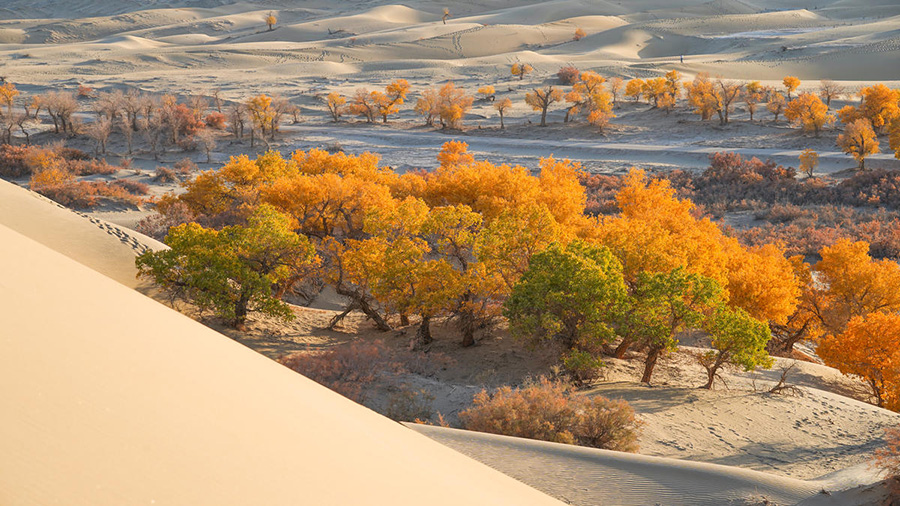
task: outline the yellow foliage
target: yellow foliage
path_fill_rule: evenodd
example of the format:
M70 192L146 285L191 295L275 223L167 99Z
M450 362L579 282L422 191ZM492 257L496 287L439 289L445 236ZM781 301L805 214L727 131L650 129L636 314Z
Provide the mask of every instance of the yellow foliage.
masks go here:
M788 101L791 97L791 93L799 87L801 83L800 79L792 76L786 76L783 80L783 84L787 91Z
M859 164L859 170L865 170L865 158L872 154L880 152L879 143L875 133L867 119L858 119L846 125L844 131L837 139L837 145L846 153L851 155Z
M799 156L800 165L799 169L807 175L807 177L813 177L814 170L818 165L819 154L814 150L810 148L803 150Z
M810 93L802 93L795 99L788 104L785 111L785 117L790 121L800 125L804 132L814 132L817 136L822 128L826 125L833 123L836 118L832 115L828 114L828 107L817 95Z

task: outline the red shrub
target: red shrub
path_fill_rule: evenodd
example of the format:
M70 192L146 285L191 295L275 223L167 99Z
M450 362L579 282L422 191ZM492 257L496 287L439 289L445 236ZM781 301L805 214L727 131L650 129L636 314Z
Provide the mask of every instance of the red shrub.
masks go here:
M207 127L218 130L224 130L226 125L226 118L224 114L217 112L212 112L205 117L204 121Z
M578 80L580 75L580 71L576 68L572 66L562 67L557 73L557 76L562 84L570 85L574 83Z

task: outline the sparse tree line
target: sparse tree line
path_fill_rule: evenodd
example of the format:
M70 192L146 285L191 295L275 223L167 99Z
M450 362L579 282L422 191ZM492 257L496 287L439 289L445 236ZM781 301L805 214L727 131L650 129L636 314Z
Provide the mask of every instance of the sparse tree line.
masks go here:
M549 110L565 106L565 123L581 118L602 131L610 123L621 100L644 101L653 108L671 112L681 103L704 121L716 118L722 126L729 123L736 108L742 104L753 122L761 108L769 112L775 124L782 117L817 137L823 129L840 121L845 127L837 139L838 147L855 158L864 170L866 157L881 151L879 136L886 137L890 149L900 157L900 92L881 84L863 87L856 94L860 102L831 112L831 101L851 93L833 81L822 80L817 92L796 93L802 82L793 76L784 77L782 89L760 85L760 81L740 82L698 74L692 81L684 81L676 70L650 79L613 77L609 80L595 72L566 67L557 74L568 90L552 85L534 88L524 94L524 104L540 114L540 126L546 126ZM154 157L168 145L188 150L201 148L210 159L219 131L227 129L237 142L249 137L251 148L260 143L267 150L287 117L297 124L302 109L283 98L259 94L242 101L225 103L217 91L210 97L195 94L180 102L174 95L154 95L133 90L95 93L88 87L80 86L78 92L54 91L23 98L12 82L0 86L0 104L5 105L5 114L0 114L0 141L10 144L14 133L21 133L29 143L32 130L45 118L52 122L55 133L66 135L86 134L96 142L98 152L104 154L112 132L120 132L131 155L136 134L143 138ZM400 111L412 90L407 80L399 79L388 84L383 91L360 88L349 98L333 91L322 98L332 120L336 122L349 115L363 118L367 123L386 122ZM412 108L429 127L438 125L443 129L460 129L476 98L450 82L421 91ZM490 102L498 113L501 129L514 102L508 97L498 97L493 84L478 88L478 99ZM81 101L90 97L95 120L83 126L76 116ZM511 74L521 80L534 71L529 64L517 63L511 67Z
M12 144L12 134L19 131L25 138L26 144L30 143L32 132L47 120L52 123L54 133L67 137L85 135L95 141L98 154L106 154L109 138L115 131L121 135L129 155L133 154L136 140L143 139L150 153L156 157L166 148L173 147L186 151L200 149L210 158L218 140L227 128L237 142L249 137L251 148L259 142L267 147L287 117L295 123L300 121L300 108L284 98L260 94L241 101L227 103L216 90L210 96L192 95L180 100L175 96L148 93L133 89L124 92L120 90L96 93L91 87L80 86L77 91L50 91L28 97L22 96L13 83L0 84L0 101L5 107L5 113L0 110L0 132L3 144ZM84 125L76 113L87 107L95 116Z

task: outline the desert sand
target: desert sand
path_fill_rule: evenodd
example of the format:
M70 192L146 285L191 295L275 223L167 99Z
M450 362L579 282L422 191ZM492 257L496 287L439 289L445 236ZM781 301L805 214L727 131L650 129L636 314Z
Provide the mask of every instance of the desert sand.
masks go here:
M799 364L789 381L800 390L791 396L764 393L779 371L725 374L731 390L697 391L702 370L681 353L660 364L660 386L638 387L633 363L611 363L606 383L588 393L628 399L644 424L640 455L628 455L428 427L412 427L442 445L337 396L268 360L287 352L375 336L399 347L409 338L401 331L384 336L353 317L339 332L320 331L336 308L333 303L295 309L297 323L273 333L228 334L252 350L128 289L149 287L135 278L134 255L165 246L128 229L149 210L73 213L10 183L0 182L0 313L3 317L0 397L5 415L0 423L0 475L0 502L15 504L85 503L290 504L420 503L552 504L551 497L575 504L872 504L882 494L877 473L866 466L886 427L896 425L900 416L869 405L860 382L816 364ZM303 108L303 122L285 126L272 147L283 151L338 146L351 153L374 151L396 169L434 168L437 148L450 139L465 140L477 157L534 168L544 155L573 159L596 172L617 172L629 167L701 169L710 153L729 150L794 166L802 148L817 149L823 172L838 173L856 164L834 147L835 128L814 139L764 113L753 123L740 107L730 125L702 123L684 107L668 115L642 104L622 102L611 127L601 134L580 122L563 124L563 107L551 109L547 129L536 128L537 116L521 99L534 86L557 85L556 70L569 64L610 77L655 77L675 68L689 78L699 72L778 86L788 73L805 81L800 90L815 91L820 79L834 79L849 90L831 109L855 102L852 90L875 81L900 86L900 4L892 0L704 0L407 2L325 0L236 3L229 0L150 0L110 1L8 0L0 5L0 74L27 94L86 85L100 91L134 88L153 93L212 94L237 102L257 93L280 94ZM452 417L482 387L496 386L483 375L487 369L507 383L522 380L525 353L503 332L474 349L460 350L453 340L439 338L435 349L452 355L461 366L435 378L407 378L443 393L435 406ZM502 131L490 102L476 101L462 133L425 129L409 105L423 88L451 80L470 92L488 83L515 103ZM378 88L397 78L408 78L414 90L400 114L387 125L329 121L321 99L331 90L350 95L359 87ZM131 180L150 182L150 170L188 156L205 170L251 148L222 137L208 165L204 155L170 150L157 161L139 147ZM521 81L508 73L516 61L532 65L536 71ZM899 167L890 153L871 158L870 166ZM113 136L110 159L125 158L123 140ZM56 140L46 124L31 133L38 142ZM271 11L279 19L270 32L262 20ZM94 116L85 102L78 115L87 123ZM573 42L574 28L583 28L588 37ZM92 149L86 140L69 140L71 146ZM154 195L178 188L156 184ZM445 6L452 16L440 22Z
M417 504L425 496L433 504L558 504L555 500L357 405L172 310L0 224L1 305L3 314L0 395L4 415L0 421L0 496L5 504L372 504Z
M0 74L27 92L84 84L98 90L133 88L155 93L210 94L216 89L225 100L243 100L257 92L284 96L302 108L305 126L285 126L277 148L284 150L339 144L350 152L377 151L391 167L434 167L434 149L455 136L470 141L474 152L494 160L535 166L538 158L551 154L580 161L593 170L623 169L631 166L704 168L710 152L732 150L796 167L799 151L810 146L820 152L820 171L833 172L852 167L853 161L833 147L837 131L829 130L819 138L804 136L783 122L774 125L766 111L759 114L762 120L750 124L740 106L731 125L700 124L696 116L684 109L667 116L644 104L622 103L611 128L601 135L581 122L563 126L564 107L550 108L551 128L535 130L536 114L522 102L525 92L537 85L559 84L554 74L563 66L571 65L609 77L655 77L675 68L690 80L698 72L778 86L786 74L803 79L800 91L817 89L819 79L835 79L849 91L833 105L835 109L852 102L855 88L880 81L896 87L900 81L900 44L895 33L900 21L900 6L891 0L757 0L705 0L598 2L579 0L391 3L383 0L239 3L223 0L184 1L76 2L10 0L0 7L0 54L5 60ZM512 98L507 132L497 130L498 120L490 102L477 102L467 117L468 132L432 133L406 105L392 125L329 125L322 98L333 90L349 95L359 88L377 89L398 78L408 79L413 87L410 103L424 87L451 81L471 92L487 83L495 85L498 98ZM518 62L531 64L536 70L523 81L509 74L509 65ZM219 161L248 147L220 146ZM871 160L895 168L891 155L882 153ZM279 21L269 32L262 20L271 11ZM574 28L582 28L588 36L573 42ZM444 25L440 20L444 7L452 15Z

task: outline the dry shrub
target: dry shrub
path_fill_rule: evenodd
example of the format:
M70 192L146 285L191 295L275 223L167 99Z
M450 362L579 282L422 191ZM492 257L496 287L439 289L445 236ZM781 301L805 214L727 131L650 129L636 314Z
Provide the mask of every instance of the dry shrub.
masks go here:
M30 175L32 174L32 169L26 161L26 157L30 149L25 146L16 146L4 144L0 146L0 176L12 178L18 178Z
M204 117L204 122L208 128L219 130L224 130L226 126L226 118L224 114L217 112L213 112Z
M108 175L116 173L121 168L109 164L104 160L90 159L92 160L69 160L64 163L71 173L77 176L100 175Z
M622 178L614 175L592 174L581 172L578 177L581 183L585 188L586 198L586 202L585 213L590 215L609 214L617 212L617 204L615 198L616 194L622 188Z
M156 170L154 177L154 181L162 183L169 183L179 181L174 170L163 166L159 166Z
M610 400L599 396L591 397L571 394L565 385L542 378L519 389L505 386L490 395L485 390L476 395L472 407L460 413L460 419L465 429L497 434L621 451L636 452L640 422L636 420L633 409L624 400Z
M434 413L432 404L435 399L434 395L425 390L412 390L403 385L399 390L389 397L384 415L396 421L407 421L426 420L431 418Z
M87 98L93 96L93 88L87 85L79 85L77 89L77 93L78 97L83 97Z
M80 150L55 146L14 146L5 144L0 147L0 176L12 178L18 178L32 175L37 172L53 167L64 166L68 172L74 175L109 174L116 172L117 168L109 165L104 161L98 161L93 159L86 153Z
M876 450L871 465L883 471L889 481L889 484L893 497L900 497L900 429L899 427L885 429L885 445Z
M75 180L73 175L63 168L59 167L53 167L41 171L33 175L30 182L31 189L66 207L81 208L93 207L98 203L95 189L90 183Z
M787 223L802 218L816 217L813 211L790 204L776 204L772 206L764 209L756 214L757 219L765 220L771 223Z
M166 202L164 208L165 212L154 213L146 217L139 222L136 228L137 231L161 241L166 237L170 228L186 223L195 221L195 217L185 202L177 201L172 202L166 201L164 197L160 202ZM162 210L158 205L158 210Z
M190 158L185 157L174 164L174 169L179 176L189 176L193 172L199 170L196 164L190 160Z
M354 341L347 345L336 346L324 352L307 352L295 353L279 359L280 363L318 383L352 400L361 403L365 400L365 394L371 385L388 375L401 373L405 371L403 366L381 341L368 342Z
M570 85L574 83L578 80L580 75L580 71L576 68L572 66L562 67L557 73L557 76L561 83L568 85Z
M109 183L110 186L118 187L133 195L147 195L149 192L149 185L141 182L122 179L118 179Z

